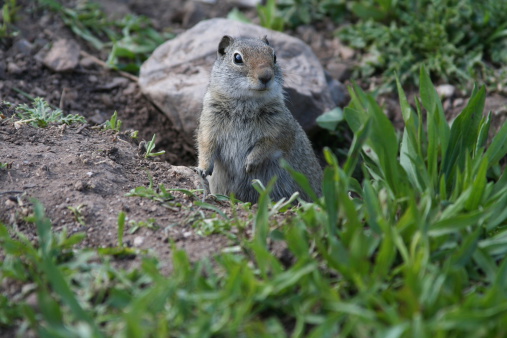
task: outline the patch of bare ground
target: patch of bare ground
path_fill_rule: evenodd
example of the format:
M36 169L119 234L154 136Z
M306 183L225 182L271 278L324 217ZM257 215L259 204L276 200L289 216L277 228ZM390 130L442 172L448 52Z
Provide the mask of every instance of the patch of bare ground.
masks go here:
M149 186L148 174L152 176L155 188L161 183L168 189L199 189L199 179L189 167L173 166L166 162L144 159L144 150L140 151L127 132L119 134L109 131L91 129L83 125L40 128L23 125L17 130L10 119L0 125L0 158L2 163L7 163L9 167L0 171L0 221L11 227L22 232L31 240L37 239L35 225L23 221L32 211L30 199L34 198L43 203L55 231L67 230L69 234L84 232L87 236L80 246L95 248L114 247L118 245L118 215L123 210L128 218L124 240L125 245L153 253L161 262L164 271L171 270L171 243L175 243L176 247L186 249L192 260L208 257L231 244L223 235L199 236L191 225L200 215L199 208L194 205L194 200L201 197L200 192L194 197L175 191L171 192L174 196L173 200L163 203L140 197L126 197L127 193L138 186ZM141 227L134 233L129 233L133 226L129 221L145 222L151 219L157 229ZM131 266L139 264L139 256L122 264ZM210 201L220 208L225 208L228 203Z

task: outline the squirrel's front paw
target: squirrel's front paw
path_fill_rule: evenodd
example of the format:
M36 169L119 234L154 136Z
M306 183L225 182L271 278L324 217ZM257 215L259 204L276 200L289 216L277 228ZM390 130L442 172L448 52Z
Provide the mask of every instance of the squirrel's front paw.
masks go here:
M200 176L205 179L207 178L205 177L212 175L214 168L214 162L211 162L207 168L194 167L194 169L197 173Z
M206 170L201 168L195 167L195 170L199 176L205 179L206 179L207 176L211 174Z
M245 166L244 166L246 173L251 173L259 169L259 167L260 167L265 164L266 158L250 153L247 157L245 162Z
M252 173L255 169L257 166L257 164L252 161L248 159L247 160L245 164L245 169L246 173Z
M251 164L247 163L245 165L245 169L246 173L251 173L253 170L253 166Z
M196 168L196 170L199 176L203 178L206 178L205 170L201 168Z

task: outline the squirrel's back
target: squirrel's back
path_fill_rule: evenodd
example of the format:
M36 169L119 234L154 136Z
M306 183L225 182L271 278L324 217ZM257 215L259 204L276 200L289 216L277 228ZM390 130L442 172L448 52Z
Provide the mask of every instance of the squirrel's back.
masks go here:
M270 196L274 199L288 198L296 191L300 190L287 171L280 167L279 163L282 157L294 168L308 177L315 191L319 194L322 172L306 135L285 105L283 93L283 77L274 52L266 39L234 38L224 35L218 46L217 59L214 64L208 89L204 101L198 132L199 167L204 177L209 175L210 193L228 195L233 193L239 200L256 202L259 194L252 186L252 179L259 179L265 186L273 176L279 177ZM306 195L302 194L303 198L308 199Z

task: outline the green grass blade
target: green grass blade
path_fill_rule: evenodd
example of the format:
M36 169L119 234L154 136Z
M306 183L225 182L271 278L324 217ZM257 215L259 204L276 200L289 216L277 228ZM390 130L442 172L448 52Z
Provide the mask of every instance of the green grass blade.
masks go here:
M423 106L426 108L427 114L428 152L428 168L430 173L430 177L433 177L433 186L436 186L438 182L438 175L439 149L440 149L442 158L445 159L449 141L450 134L450 130L444 114L443 107L437 92L436 91L426 70L422 66L420 73L420 94Z
M229 217L219 208L218 207L208 203L200 201L194 201L194 203L195 205L206 209L211 210L215 212L221 216L225 219L229 219Z
M436 237L456 232L462 229L469 227L477 226L480 219L484 217L484 211L480 210L476 210L467 214L460 214L454 217L436 222L432 225L429 231L429 237Z
M76 319L87 323L96 337L103 337L103 336L91 317L81 306L75 297L67 282L65 280L59 268L55 265L53 256L50 250L51 246L51 225L48 219L45 217L42 205L38 201L34 200L34 208L36 225L40 243L42 250L42 263L41 267L51 286L54 292L60 296L62 300L69 308L76 318Z
M356 167L359 160L361 150L369 135L371 128L371 120L369 120L364 124L355 132L352 144L348 152L347 159L344 165L343 164L343 169L347 176L351 176Z
M486 175L487 175L488 164L487 157L484 157L480 163L479 169L478 170L476 175L475 173L472 183L472 188L473 194L471 194L469 199L466 204L465 208L470 211L475 210L478 208L484 196L485 188L486 190L487 179Z
M507 123L504 123L501 128L497 132L487 150L485 155L489 160L489 167L490 167L497 163L502 158L507 154Z
M126 213L123 211L121 211L118 216L118 245L119 247L123 247L123 240L126 216Z
M486 93L484 85L480 90L476 91L475 95L472 96L464 110L455 120L451 128L450 137L447 149L445 153L446 155L443 160L442 170L445 176L451 181L454 177L452 174L455 167L463 168L465 159L464 155L475 150L474 148L478 143L479 126L482 119L482 113L484 108Z
M479 238L482 232L483 231L481 227L477 227L472 233L468 234L460 245L457 250L456 249L450 259L451 263L455 266L460 268L469 263L477 247Z
M295 170L290 166L288 162L281 158L280 165L281 167L289 172L291 176L307 195L314 203L321 204L319 198L311 186L309 182L307 177L303 174Z
M405 176L397 159L398 155L398 143L395 130L391 123L380 107L371 96L366 94L355 84L350 90L351 95L354 101L353 106L360 108L356 109L348 108L344 109L346 121L354 132L358 132L363 125L371 118L371 130L367 142L368 146L371 147L375 154L370 155L382 170L381 174L388 184L390 188L395 194L399 195L404 188Z
M426 109L429 115L428 115L430 119L433 119L439 132L440 139L440 143L445 150L448 144L450 130L445 118L443 107L439 96L434 86L433 85L428 73L423 66L420 71L420 95L423 105Z
M477 139L477 143L475 149L475 154L478 154L480 149L481 149L486 146L486 144L491 124L491 111L487 116L482 118L480 125L479 134Z
M329 235L336 235L338 223L338 202L337 189L335 185L335 169L330 167L326 167L324 171L323 182L323 193L326 213L327 213L328 224L327 224Z
M260 195L258 201L258 209L257 214L255 218L254 224L255 228L255 241L265 246L269 231L269 211L268 207L271 201L269 195L273 188L276 181L276 175L270 181L264 190L260 192Z

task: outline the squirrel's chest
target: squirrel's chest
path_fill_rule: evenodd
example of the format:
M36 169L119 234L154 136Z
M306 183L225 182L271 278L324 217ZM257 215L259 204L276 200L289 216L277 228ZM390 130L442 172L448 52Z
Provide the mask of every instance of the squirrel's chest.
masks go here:
M263 135L262 130L257 125L238 123L231 122L221 126L219 131L217 129L217 135L219 147L219 157L225 161L237 158L242 158L246 157L248 153Z

